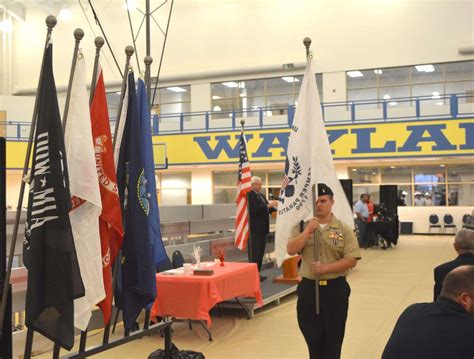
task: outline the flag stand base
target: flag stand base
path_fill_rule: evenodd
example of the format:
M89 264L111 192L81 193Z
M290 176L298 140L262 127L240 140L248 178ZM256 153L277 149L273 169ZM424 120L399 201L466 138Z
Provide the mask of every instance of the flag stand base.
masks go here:
M283 263L283 275L278 276L274 278L273 283L294 284L298 284L301 280L301 276L298 275L298 263L301 259L300 255L286 259Z

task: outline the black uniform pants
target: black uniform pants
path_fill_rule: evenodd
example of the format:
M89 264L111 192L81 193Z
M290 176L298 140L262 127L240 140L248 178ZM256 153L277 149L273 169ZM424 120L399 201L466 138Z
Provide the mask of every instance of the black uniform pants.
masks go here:
M258 267L258 271L260 272L265 251L265 249L267 234L263 233L254 233L250 235L250 242L248 246L248 254L249 262L256 263Z
M348 301L351 289L344 276L335 279L327 281L327 285L320 285L319 291L320 301L320 315L315 315L315 281L304 278L299 284L297 290L298 297L297 306L297 314L299 327L306 341L309 351L310 359L339 359L344 335L348 309Z

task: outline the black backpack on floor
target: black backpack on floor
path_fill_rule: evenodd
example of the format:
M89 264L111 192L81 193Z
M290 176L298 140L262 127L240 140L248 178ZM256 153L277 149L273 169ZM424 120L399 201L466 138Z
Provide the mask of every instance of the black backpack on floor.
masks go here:
M171 358L174 359L205 359L205 357L202 353L193 351L184 350L180 351L172 342L171 347ZM165 357L165 350L163 349L157 349L157 350L151 353L148 357L148 359L164 359Z

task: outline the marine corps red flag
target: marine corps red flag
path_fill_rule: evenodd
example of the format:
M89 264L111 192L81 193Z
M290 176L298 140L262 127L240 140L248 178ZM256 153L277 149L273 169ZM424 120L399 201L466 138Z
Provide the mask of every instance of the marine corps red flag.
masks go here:
M26 324L29 329L40 333L69 351L74 345L74 300L84 296L84 289L75 248L69 216L71 204L65 147L59 112L55 83L52 68L52 47L50 43L45 54L44 68L38 95L38 116L30 177L30 183L23 253L24 262L28 270L28 284L26 298Z
M102 70L99 64L98 71L98 77L91 106L91 112L92 132L95 150L96 168L99 181L102 204L102 212L99 219L102 256L104 286L106 293L106 298L98 304L102 311L105 325L109 323L111 315L112 305L112 264L117 256L122 245L123 237L122 217L118 192L116 174L113 154L112 139L106 100L106 95Z

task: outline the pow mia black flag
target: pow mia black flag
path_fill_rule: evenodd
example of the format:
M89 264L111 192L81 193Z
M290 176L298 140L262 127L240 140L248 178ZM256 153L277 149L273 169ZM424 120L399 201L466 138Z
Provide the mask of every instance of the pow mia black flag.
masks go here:
M84 290L76 254L68 212L71 206L64 141L52 68L52 44L49 44L44 58L44 69L38 96L38 117L33 154L30 186L23 253L24 262L28 270L28 285L26 299L26 324L28 328L38 332L67 350L72 349L74 342L74 299L84 296Z

